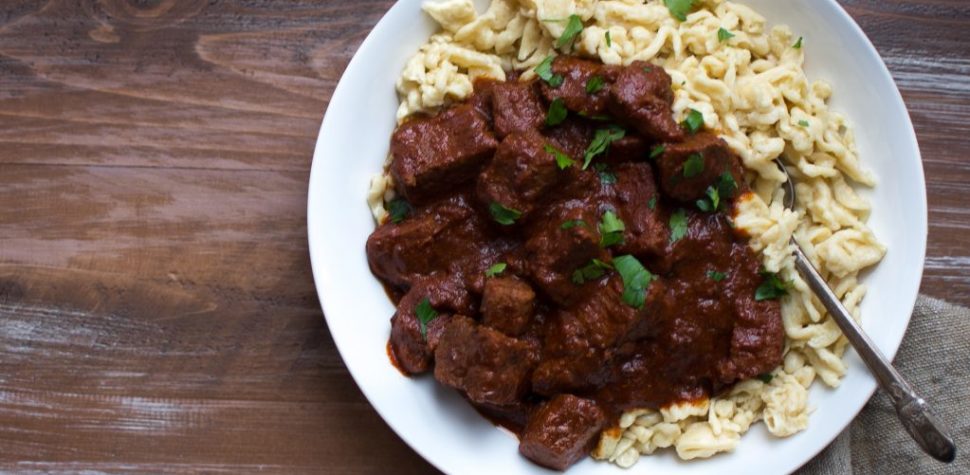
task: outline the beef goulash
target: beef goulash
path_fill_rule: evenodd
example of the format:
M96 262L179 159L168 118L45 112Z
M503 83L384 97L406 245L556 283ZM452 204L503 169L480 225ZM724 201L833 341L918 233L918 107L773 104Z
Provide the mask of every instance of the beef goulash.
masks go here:
M391 321L389 349L395 365L408 375L430 372L441 383L457 390L484 415L518 434L521 454L542 466L563 470L587 455L604 429L616 426L623 410L658 407L717 396L739 381L771 371L781 363L784 337L778 301L756 298L757 288L765 282L758 258L731 224L732 202L746 190L739 160L723 140L703 128L703 120L695 111L681 124L673 119L670 78L663 69L641 61L622 68L562 55L537 67L538 79L521 82L511 74L508 82L478 81L473 96L432 116L412 116L392 134L390 171L398 198L390 203L390 216L368 239L366 250L372 272L384 283L398 307Z

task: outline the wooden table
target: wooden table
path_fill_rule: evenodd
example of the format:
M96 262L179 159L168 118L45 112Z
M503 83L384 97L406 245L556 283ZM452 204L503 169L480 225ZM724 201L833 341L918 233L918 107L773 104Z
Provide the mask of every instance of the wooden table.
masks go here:
M424 473L433 470L402 443L372 410L348 375L324 324L311 277L305 232L306 185L316 133L331 92L358 45L392 2L387 0L235 0L75 1L1 0L0 15L0 470L141 472ZM970 305L970 56L966 31L970 16L965 0L853 0L843 2L881 51L905 96L923 148L931 208L930 242L923 292Z

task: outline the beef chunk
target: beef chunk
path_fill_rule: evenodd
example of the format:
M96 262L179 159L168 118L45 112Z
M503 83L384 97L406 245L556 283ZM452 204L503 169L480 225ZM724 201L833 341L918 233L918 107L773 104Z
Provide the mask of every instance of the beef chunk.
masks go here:
M573 281L572 276L579 269L589 264L594 259L607 260L607 255L600 245L600 236L597 226L600 218L596 213L596 208L580 200L570 200L551 207L546 216L532 227L529 233L530 237L525 245L530 278L545 294L560 305L567 305L578 296L579 285Z
M671 110L673 99L670 76L660 67L641 61L637 61L623 68L616 74L616 79L611 88L608 105L610 112L625 125L636 130L645 137L662 141L680 141L685 134L680 126L674 121Z
M699 132L682 142L666 144L664 152L658 160L658 170L661 186L666 194L677 200L691 203L704 197L709 186L716 185L721 175L729 173L737 185L743 183L739 159L729 148L726 142L709 132ZM687 178L684 165L689 161L699 161L701 165L696 175ZM730 197L720 197L725 200Z
M611 143L605 155L601 160L605 163L614 164L633 161L640 161L648 157L650 152L649 144L643 139L636 135L627 134L622 138Z
M484 324L511 336L518 336L524 332L535 312L535 294L528 284L515 277L487 279L482 299L481 310Z
M564 470L585 456L592 448L597 436L607 422L606 416L595 401L565 394L560 395L541 406L532 416L522 434L519 449L521 454L538 464L556 470Z
M446 323L454 312L470 312L474 310L470 296L460 279L453 276L436 276L419 280L401 300L398 304L397 311L391 319L390 349L401 370L411 374L421 373L429 369L434 351ZM429 303L438 313L438 317L427 323L424 332L421 331L421 324L416 314L416 307L427 298Z
M612 68L598 63L569 56L559 56L552 62L552 70L554 74L562 75L564 79L563 83L557 87L553 87L542 81L540 85L543 96L550 102L560 98L569 110L588 116L596 116L605 114L610 87L608 80L612 73ZM594 77L598 77L603 83L599 90L592 93L587 92L587 86Z
M482 404L509 405L516 403L528 389L528 375L534 365L535 350L525 342L507 336L493 329L478 325L468 317L456 316L451 319L440 338L435 353L435 378L441 383L462 391L471 401Z
M613 168L618 181L612 186L603 188L609 195L619 217L625 224L624 242L615 249L618 254L649 255L658 255L662 253L669 239L669 229L665 218L658 206L659 196L650 165L643 163L629 163Z
M504 206L518 211L525 215L529 214L543 195L559 181L561 175L554 156L545 150L547 143L543 137L536 132L531 131L523 133L515 133L506 137L499 147L492 161L479 177L477 185L477 193L481 202L487 206L493 203L499 203Z
M485 117L469 104L453 107L433 117L412 119L399 126L392 135L391 148L392 160L390 170L397 191L412 203L421 203L474 177L482 165L494 152L498 144L490 131Z
M565 153L578 163L582 163L583 157L595 134L595 125L587 121L569 118L557 127L551 128L545 131L544 134L556 148Z
M496 84L492 90L492 109L494 113L494 125L496 136L501 139L514 132L524 132L530 130L538 130L545 122L546 112L535 91L535 82L520 83L515 81Z
M366 246L368 259L372 272L384 281L401 288L408 288L416 278L444 270L453 273L460 273L470 280L476 279L507 245L503 242L490 240L487 230L488 225L472 208L468 198L462 194L427 206L417 214L395 224L390 222L380 225L368 239Z

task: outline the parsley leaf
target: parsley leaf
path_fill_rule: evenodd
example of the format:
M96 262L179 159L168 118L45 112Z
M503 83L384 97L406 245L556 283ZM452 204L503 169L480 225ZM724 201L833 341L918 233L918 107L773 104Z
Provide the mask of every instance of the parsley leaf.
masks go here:
M507 268L507 264L503 262L492 265L487 269L485 273L486 277L494 277L502 273Z
M728 199L733 198L738 189L738 184L734 179L730 172L725 172L719 176L717 184L717 190L721 199Z
M762 373L757 376L758 379L767 384L771 382L774 376L770 373Z
M798 122L798 126L799 125L806 128L810 126L810 123L806 120L799 120Z
M537 76L551 86L551 87L556 88L562 84L564 80L563 76L552 72L552 64L556 56L550 55L545 58L534 70Z
M625 303L633 308L640 309L644 305L646 292L654 278L653 274L648 271L636 258L630 255L625 255L614 258L613 263L617 271L621 276L624 286L624 290L622 297Z
M720 282L724 280L727 276L727 274L722 272L714 271L713 270L707 272L707 276L712 280L716 282Z
M554 157L558 167L562 170L568 168L576 163L567 155L561 151L550 145L546 144L543 149Z
M665 151L665 146L663 145L658 145L653 148L650 153L649 157L650 159L654 159L658 157L664 153Z
M598 163L593 166L598 173L600 177L602 184L607 185L611 185L617 183L617 178L615 174L610 171L608 166L602 163Z
M588 168L593 158L607 151L610 144L614 141L622 139L625 135L625 131L617 126L611 126L604 129L598 129L592 141L585 151L583 168L584 170Z
M698 208L705 212L716 212L720 206L720 195L717 187L712 185L707 188L706 193L706 198L701 199L696 202Z
M572 276L572 282L576 284L580 284L597 279L603 276L608 270L612 269L611 265L597 259L592 259L589 264L575 271Z
M610 31L608 29L605 33L606 42L608 47L612 47L612 43Z
M497 202L492 202L489 206L489 210L494 220L500 224L507 226L513 224L523 214L519 211L514 209L508 208Z
M575 38L583 29L583 24L580 17L577 15L573 14L569 16L568 22L563 33L558 39L556 43L556 48L562 48L567 45L572 43Z
M427 338L427 325L439 315L437 311L430 304L429 298L426 297L416 306L415 311L416 315L419 321L419 326L420 332L423 337Z
M566 230L571 229L575 227L586 227L588 226L585 221L578 219L573 220L569 220L564 222L560 227L561 229Z
M704 118L702 114L698 111L694 109L690 109L686 118L681 124L687 129L690 134L694 134L700 130L704 125Z
M624 240L623 233L625 229L624 223L616 215L612 210L608 210L603 214L601 223L599 225L599 229L602 237L600 245L605 248L618 244L622 244Z
M410 204L405 200L401 198L397 198L387 203L387 208L391 222L397 224L404 220L412 211Z
M683 176L686 178L692 178L701 174L704 169L704 157L699 153L692 153L685 161L683 165Z
M657 202L657 198L658 197L654 196L649 200L648 205L649 209L653 210L654 209L656 208Z
M554 126L560 124L566 119L568 112L562 98L556 98L550 103L545 122L547 126Z
M801 49L802 47L803 41L803 37L799 37L799 38L795 44L793 46L794 49Z
M664 2L668 9L671 15L681 21L685 21L687 15L693 7L694 3L694 0L665 0Z
M765 281L757 288L755 297L756 301L773 300L777 299L787 294L791 284L783 281L774 273L766 272L760 272Z
M735 35L726 29L722 27L718 29L717 35L719 42L724 42L731 38L733 38Z
M671 230L670 242L673 243L681 239L687 234L688 224L686 213L683 209L679 209L673 213L670 218L669 223Z
M602 89L604 85L604 77L596 75L591 77L590 77L586 84L585 90L589 94L594 94Z

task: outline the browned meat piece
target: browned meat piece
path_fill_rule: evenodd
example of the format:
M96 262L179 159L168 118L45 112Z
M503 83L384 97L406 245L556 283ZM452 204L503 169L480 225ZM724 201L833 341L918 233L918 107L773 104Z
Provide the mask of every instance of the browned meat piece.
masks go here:
M564 470L585 456L592 448L597 436L606 424L607 417L594 401L563 393L543 405L533 414L521 436L519 449L521 454L540 465L557 470Z
M550 140L550 144L568 155L579 164L582 164L583 157L586 150L594 137L595 129L594 125L587 121L570 118L558 126L545 130L544 135Z
M673 99L670 76L661 68L646 62L638 61L620 69L610 90L608 107L611 114L628 127L636 130L645 137L661 141L678 141L684 138L684 130L674 121L671 110Z
M531 130L537 130L545 123L546 111L535 91L535 83L506 82L496 84L492 90L492 109L494 113L494 127L497 138L502 139L514 132L523 132Z
M466 289L460 279L450 276L435 276L419 280L400 301L396 312L391 320L390 348L400 369L410 374L416 374L429 370L435 348L446 323L450 319L452 312L469 313L475 309ZM438 312L438 317L426 323L424 333L415 309L427 298L430 306Z
M474 82L474 94L466 101L485 118L489 124L493 124L493 110L492 105L494 90L496 86L502 83L490 78L477 78Z
M618 216L625 223L624 243L616 247L616 254L631 254L640 256L661 254L665 248L669 238L667 219L660 209L658 203L660 198L650 165L643 163L627 163L614 168L613 172L618 179L615 185L602 188L608 194Z
M472 401L480 404L509 405L516 403L528 389L528 375L534 365L534 350L527 343L505 335L493 329L478 325L468 317L456 316L451 319L440 338L435 353L435 378L441 383L462 391Z
M691 203L704 197L709 186L716 185L721 175L729 173L737 185L743 183L741 167L739 159L723 140L709 132L699 132L682 142L666 144L664 153L658 159L658 170L661 186L665 193L676 200ZM720 197L725 200L729 197Z
M641 161L649 157L650 149L649 145L645 140L638 136L629 134L620 139L611 143L607 151L605 156L601 161L605 163L614 164L633 161Z
M491 278L486 281L481 306L481 311L484 324L511 336L518 336L523 333L535 313L535 294L528 284L515 277L506 277L504 278Z
M434 203L424 208L414 215L396 224L390 222L380 225L368 239L366 246L368 259L372 272L387 283L406 290L416 278L438 272L458 273L464 276L467 282L481 281L483 271L509 247L508 243L489 239L488 225L475 211L464 194ZM474 285L475 289L480 290L480 285Z
M563 83L557 87L552 87L544 81L540 81L540 85L543 96L550 102L557 98L562 100L567 109L590 117L605 114L610 87L609 80L613 73L612 68L598 63L568 56L559 56L552 62L552 70L554 74L562 75L564 79ZM591 93L586 90L591 81L601 81L601 85L598 89ZM591 84L590 91L595 88Z
M544 218L530 229L529 238L525 245L526 259L531 280L548 296L560 305L567 305L578 297L580 287L572 278L575 272L590 263L592 259L607 260L607 254L600 246L600 234L596 226L600 218L595 207L580 200L571 200L551 207Z
M390 172L395 182L395 189L413 204L422 203L474 177L482 165L494 152L498 144L488 127L486 119L470 103L453 107L433 117L411 119L397 128L392 136L391 147L392 160Z
M515 133L506 137L500 145L492 161L479 176L477 187L477 193L480 201L486 206L497 203L520 212L523 216L529 214L543 195L555 185L563 176L556 163L554 155L545 150L547 142L538 132L531 131L523 133Z

